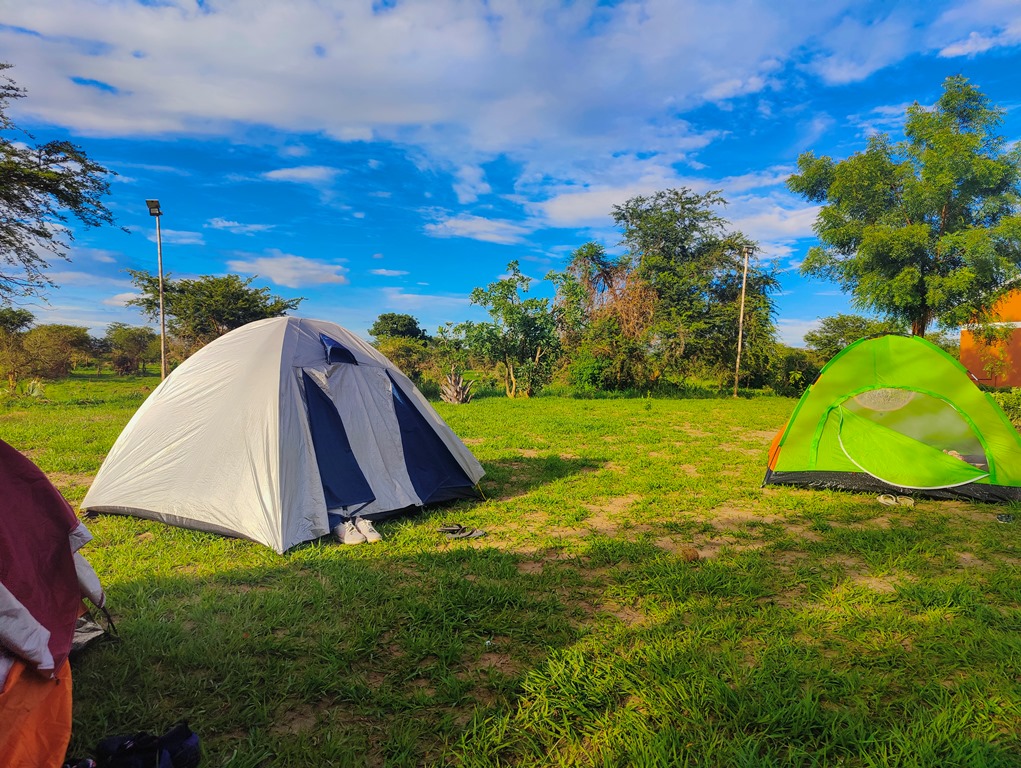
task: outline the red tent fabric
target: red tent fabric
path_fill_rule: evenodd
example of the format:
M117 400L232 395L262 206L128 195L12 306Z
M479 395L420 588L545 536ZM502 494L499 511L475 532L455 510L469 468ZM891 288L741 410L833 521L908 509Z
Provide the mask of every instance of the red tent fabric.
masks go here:
M33 768L61 765L70 738L72 718L71 670L66 660L72 644L77 618L84 612L83 595L101 607L106 600L94 572L77 550L92 537L63 497L38 467L8 444L0 440L0 765Z
M81 524L71 507L38 467L7 443L0 441L0 583L49 634L48 649L53 662L51 667L45 662L36 662L36 668L48 675L54 674L67 658L72 642L76 620L82 610L82 598L73 553L74 546L72 534ZM83 529L82 544L90 535Z

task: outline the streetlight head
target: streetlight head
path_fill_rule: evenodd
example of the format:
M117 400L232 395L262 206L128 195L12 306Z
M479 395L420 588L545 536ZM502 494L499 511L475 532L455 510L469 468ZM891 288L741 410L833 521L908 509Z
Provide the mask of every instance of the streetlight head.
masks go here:
M158 200L152 199L148 199L145 201L151 216L161 216L160 204Z

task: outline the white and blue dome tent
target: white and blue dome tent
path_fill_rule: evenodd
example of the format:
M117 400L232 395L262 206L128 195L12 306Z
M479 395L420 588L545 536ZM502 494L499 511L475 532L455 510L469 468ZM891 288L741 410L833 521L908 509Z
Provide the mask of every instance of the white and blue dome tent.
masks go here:
M385 518L402 510L477 495L484 469L413 384L388 359L352 333L333 323L288 316L252 322L215 340L180 365L148 397L118 437L81 505L85 512L125 514L261 542L281 553L305 541L324 536L345 517Z

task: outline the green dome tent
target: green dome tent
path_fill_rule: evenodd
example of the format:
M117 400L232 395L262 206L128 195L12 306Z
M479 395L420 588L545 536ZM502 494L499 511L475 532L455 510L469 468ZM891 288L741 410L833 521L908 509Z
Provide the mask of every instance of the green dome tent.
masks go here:
M965 498L994 502L1021 500L1021 438L995 401L976 386L965 368L939 348L920 337L889 335L857 341L844 349L823 368L814 384L805 392L790 419L773 441L764 483L876 492L912 493L935 498Z

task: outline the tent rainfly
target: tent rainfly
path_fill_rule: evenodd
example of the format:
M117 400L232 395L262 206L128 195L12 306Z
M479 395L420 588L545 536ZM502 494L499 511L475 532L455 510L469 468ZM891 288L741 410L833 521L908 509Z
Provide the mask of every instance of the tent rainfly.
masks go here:
M71 671L67 659L72 648L77 618L85 612L84 597L102 609L106 598L95 572L78 550L93 537L39 467L0 439L0 655L0 764L10 766L57 766L63 759L71 735L72 717Z
M965 368L939 348L922 338L888 335L854 342L829 361L798 403L787 425L776 435L771 448L764 484L797 485L868 492L917 494L934 498L964 498L994 502L1021 500L1021 438L997 403L975 385Z
M328 533L342 518L358 515L375 520L409 508L478 495L476 484L485 473L480 464L405 375L375 349L335 323L281 316L251 323L216 339L184 362L153 391L120 434L81 505L89 513L122 513L258 541L280 552Z

